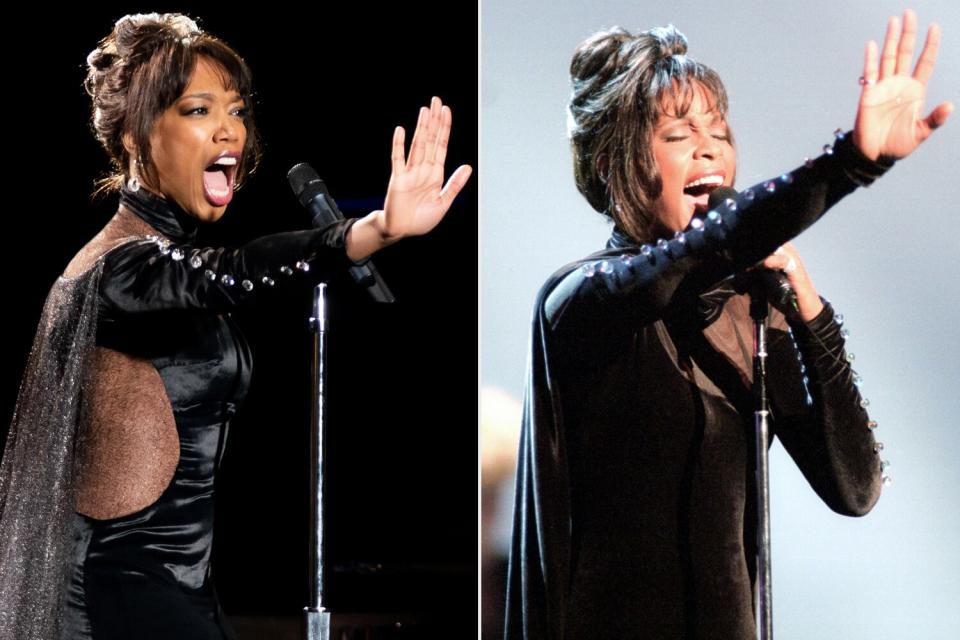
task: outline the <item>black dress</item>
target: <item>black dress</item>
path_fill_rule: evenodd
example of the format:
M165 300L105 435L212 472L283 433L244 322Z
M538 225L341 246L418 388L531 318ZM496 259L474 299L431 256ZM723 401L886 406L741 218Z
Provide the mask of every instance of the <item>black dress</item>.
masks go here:
M506 617L507 640L571 640L584 638L749 640L755 638L756 520L752 400L750 396L752 333L746 303L724 279L734 271L754 264L818 219L830 206L857 186L868 184L887 168L861 157L846 137L832 152L782 177L753 187L674 238L641 247L616 230L605 250L562 268L542 287L535 307L520 447ZM768 346L773 431L816 491L833 510L848 515L865 514L878 499L882 479L872 429L845 354L841 329L829 303L818 317L806 323L773 314Z
M154 503L129 515L98 521L77 513L74 518L73 576L67 592L65 624L60 637L73 639L142 638L173 640L232 638L233 634L217 602L210 566L216 471L224 451L230 421L247 392L251 375L251 352L229 309L253 299L258 290L307 269L318 257L329 263L346 263L343 245L347 222L322 230L283 233L260 238L238 250L195 248L196 224L182 210L142 189L136 193L124 192L120 202L164 237L125 243L106 254L101 281L96 344L151 361L159 373L174 413L181 454L172 481Z

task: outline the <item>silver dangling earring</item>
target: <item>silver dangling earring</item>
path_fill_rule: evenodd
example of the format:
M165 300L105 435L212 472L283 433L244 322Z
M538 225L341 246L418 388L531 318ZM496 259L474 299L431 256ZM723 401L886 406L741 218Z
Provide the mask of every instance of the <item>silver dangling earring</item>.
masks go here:
M140 188L140 183L138 177L138 169L142 164L139 158L135 160L135 166L131 176L127 182L127 188L133 192L137 192Z

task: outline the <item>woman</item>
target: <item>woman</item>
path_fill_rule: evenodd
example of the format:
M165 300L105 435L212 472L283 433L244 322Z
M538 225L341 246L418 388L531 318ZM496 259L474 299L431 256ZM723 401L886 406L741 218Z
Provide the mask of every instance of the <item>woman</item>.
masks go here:
M615 228L606 249L558 270L540 290L535 309L521 440L506 618L506 638L755 638L756 518L751 383L752 328L745 296L736 295L728 276L755 265L783 271L796 293L796 308L771 311L767 364L773 429L819 496L836 512L865 515L879 497L882 471L873 429L844 351L840 317L818 296L794 248L786 242L812 224L841 197L873 181L945 122L953 106L944 102L922 119L925 84L933 69L940 33L934 25L911 76L916 17L907 11L902 22L891 18L879 63L875 43L867 45L860 103L853 133L839 133L824 155L787 174L753 187L707 213L710 192L734 184L735 151L726 122L727 94L717 74L686 56L686 38L671 26L634 36L618 28L595 35L579 46L571 65L570 129L578 187L594 208L613 218Z
M461 166L443 186L443 164L451 121L450 110L436 98L421 112L407 157L402 127L394 130L391 177L383 210L314 230L289 232L259 238L236 250L195 247L197 226L220 220L240 183L256 168L259 152L251 108L250 70L233 50L180 14L148 14L124 17L88 57L87 89L93 100L93 129L117 170L100 188L121 191L118 213L77 255L51 290L25 375L0 472L0 560L0 638L219 638L233 635L218 605L210 571L214 480L231 418L246 392L250 378L250 349L229 313L236 306L269 299L272 290L318 271L345 267L404 237L426 233L440 221L471 172Z

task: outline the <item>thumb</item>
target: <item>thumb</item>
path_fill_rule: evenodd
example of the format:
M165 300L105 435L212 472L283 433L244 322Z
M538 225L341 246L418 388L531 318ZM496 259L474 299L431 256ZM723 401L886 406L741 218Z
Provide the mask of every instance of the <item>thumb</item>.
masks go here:
M943 102L934 108L924 121L931 131L943 125L946 121L954 109L954 105L950 102Z

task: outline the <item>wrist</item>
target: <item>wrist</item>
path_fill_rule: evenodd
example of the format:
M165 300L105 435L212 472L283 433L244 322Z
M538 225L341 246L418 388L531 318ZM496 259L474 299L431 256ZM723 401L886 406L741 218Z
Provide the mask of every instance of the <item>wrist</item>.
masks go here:
M387 227L383 210L376 210L359 219L350 229L346 238L346 244L347 256L354 262L362 261L377 251L401 239L401 234L391 235Z
M865 159L872 162L876 162L879 157L879 151L867 144L859 129L856 128L848 134L852 137L853 146L856 152L857 152Z
M391 229L388 223L385 210L375 210L366 216L370 221L371 226L376 232L384 247L396 242L406 236L395 229Z
M809 323L821 314L824 308L824 305L820 297L814 292L801 292L797 291L797 304L800 317L804 322Z
M851 181L860 186L868 186L893 166L894 159L880 156L878 150L874 151L866 147L857 129L844 134L838 130L836 143L834 148L840 163L841 168Z

